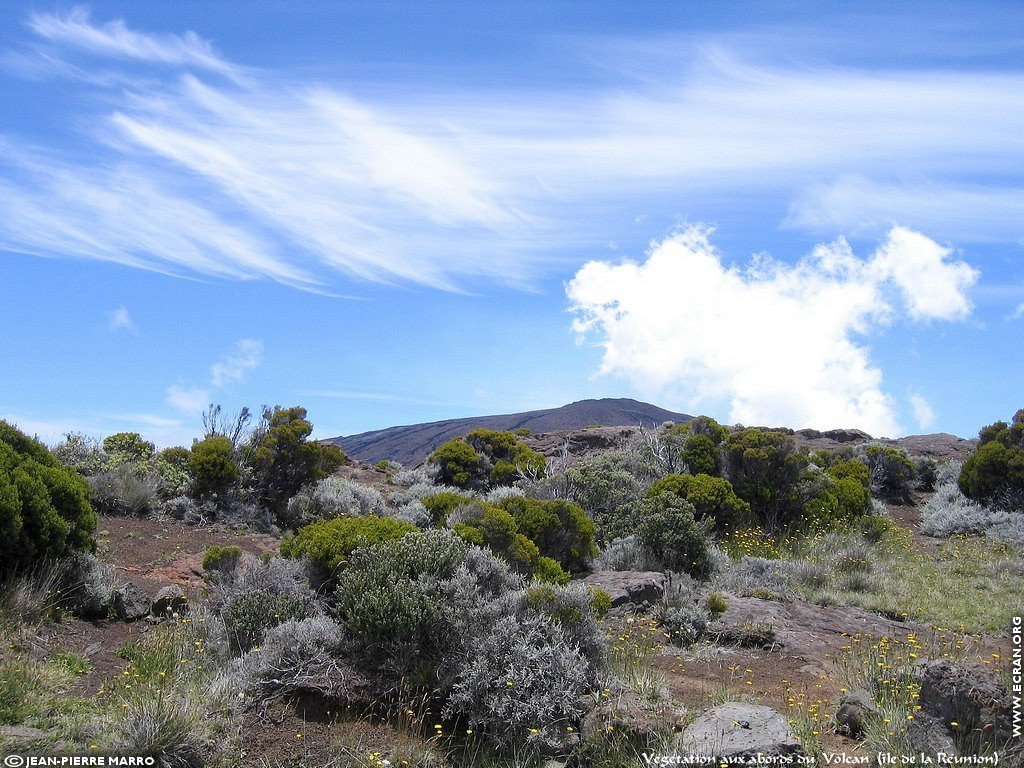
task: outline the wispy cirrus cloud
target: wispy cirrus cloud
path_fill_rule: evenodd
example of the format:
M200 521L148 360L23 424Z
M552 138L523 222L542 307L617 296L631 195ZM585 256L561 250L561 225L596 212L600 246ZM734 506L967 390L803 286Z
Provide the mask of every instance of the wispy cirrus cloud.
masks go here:
M480 278L524 286L582 249L616 239L617 211L628 221L649 200L678 200L680 214L703 194L755 194L793 203L785 225L813 232L886 230L895 221L908 222L938 237L1020 238L1021 187L984 180L1018 178L1024 170L1024 80L1018 72L860 69L750 60L723 47L688 46L686 55L633 56L628 74L585 87L524 91L502 86L410 88L353 91L283 72L242 71L194 33L157 35L131 30L123 21L97 22L78 9L69 14L35 14L28 23L52 63L67 54L92 57L121 79L106 87L92 74L92 111L81 116L98 158L56 156L7 138L8 165L0 169L0 247L28 253L98 259L180 275L235 279L266 278L309 290L329 291L343 277L454 290ZM117 67L124 60L160 63L173 75L131 87L132 72Z
M159 35L137 32L128 28L123 20L113 20L101 25L93 23L88 8L79 5L66 14L34 13L29 20L29 27L42 39L98 55L207 70L232 77L240 76L242 68L225 60L216 53L211 43L190 31L182 35L169 34Z

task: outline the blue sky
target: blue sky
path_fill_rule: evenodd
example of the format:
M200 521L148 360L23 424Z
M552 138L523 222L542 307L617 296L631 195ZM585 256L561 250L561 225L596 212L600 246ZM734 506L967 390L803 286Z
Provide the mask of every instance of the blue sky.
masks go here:
M51 442L69 430L101 435L132 428L164 444L189 443L204 405L304 404L322 437L450 417L551 407L587 397L630 396L729 422L863 428L879 436L942 430L967 435L1023 406L1024 256L1024 7L1017 3L861 3L845 10L795 3L97 3L81 5L12 2L0 9L0 269L6 291L0 309L0 415Z

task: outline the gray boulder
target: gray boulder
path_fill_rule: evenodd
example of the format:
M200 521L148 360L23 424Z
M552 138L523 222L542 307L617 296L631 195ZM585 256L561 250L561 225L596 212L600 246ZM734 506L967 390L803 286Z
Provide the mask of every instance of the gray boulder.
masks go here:
M861 739L864 735L868 721L873 716L877 715L879 711L870 694L863 690L857 690L845 694L840 701L836 716L839 732L854 739Z
M805 754L802 746L785 718L773 709L760 705L732 702L714 708L701 715L684 732L682 740L683 752L718 761L741 761L760 756L769 758Z
M944 724L932 716L918 712L913 719L906 724L903 734L907 744L913 754L921 753L933 757L939 754L956 755L956 749L954 741Z
M168 585L159 590L153 600L151 607L151 613L155 616L160 617L164 617L172 613L180 613L187 609L187 597L182 587L175 585Z
M583 583L590 587L603 590L611 596L613 607L628 604L640 605L645 603L652 604L661 600L664 593L666 578L664 573L650 571L612 571L595 571L583 579Z
M988 747L1001 747L1009 742L1011 735L1011 709L1006 688L992 671L982 668L965 666L948 659L938 659L923 663L919 668L922 674L919 701L923 712L939 721L960 744L962 748L973 750Z
M151 610L151 602L149 596L141 589L130 582L114 590L111 600L111 607L114 616L121 621L128 622L139 620L150 614Z

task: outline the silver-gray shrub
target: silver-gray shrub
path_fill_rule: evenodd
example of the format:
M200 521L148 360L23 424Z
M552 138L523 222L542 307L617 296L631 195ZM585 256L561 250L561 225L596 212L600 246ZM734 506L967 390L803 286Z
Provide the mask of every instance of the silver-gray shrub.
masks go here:
M108 615L114 591L125 582L118 576L113 564L100 561L94 555L83 552L73 552L59 567L61 602L69 608L75 615L85 618L104 618Z
M596 684L598 670L604 666L606 651L604 634L598 624L593 605L593 595L589 589L579 582L561 586L557 586L535 582L528 591L525 608L546 618L560 627L567 641L579 650L587 660L591 683Z
M357 483L332 475L303 488L288 501L285 523L295 529L316 520L341 516L386 515L387 506L381 493L372 487Z
M243 653L261 641L268 630L287 621L304 618L322 613L324 609L309 582L305 563L276 557L261 560L245 557L233 570L216 572L211 579L213 590L209 600L210 607L218 613L223 621L232 652Z
M946 538L956 535L984 535L996 539L1018 542L1024 542L1024 510L1014 511L986 506L967 498L960 489L956 481L962 465L958 462L950 462L938 469L934 496L924 505L920 533L939 538Z
M668 633L670 642L682 646L689 646L701 639L706 634L712 619L709 610L697 600L697 582L687 574L674 574L669 574L662 601L657 607L655 614L664 631Z
M102 514L135 516L151 512L157 504L160 485L160 476L143 465L120 464L115 467L86 478L90 488L90 502Z
M560 627L540 617L519 618L508 616L497 621L487 632L472 639L442 711L446 717L459 717L500 745L539 744L564 734L571 723L577 723L587 709L586 698L592 687L588 672L589 664L579 649L569 641Z
M595 570L635 571L654 571L662 569L662 563L642 545L637 535L631 535L615 539L604 549L600 553L594 562Z
M716 589L739 595L750 594L755 591L764 590L783 597L789 593L796 579L795 569L797 564L788 561L764 559L759 557L745 556L742 559L717 575L713 582Z
M250 652L228 665L220 675L215 688L226 693L241 693L245 696L261 699L278 692L288 694L303 692L316 693L329 698L344 699L351 695L359 677L344 663L345 635L341 625L324 615L300 620L291 620L269 629L263 638L259 652Z
M199 768L205 764L210 750L209 744L202 736L201 712L194 702L170 693L157 696L134 696L129 698L122 714L113 726L111 737L113 750L117 752L154 757L159 768Z

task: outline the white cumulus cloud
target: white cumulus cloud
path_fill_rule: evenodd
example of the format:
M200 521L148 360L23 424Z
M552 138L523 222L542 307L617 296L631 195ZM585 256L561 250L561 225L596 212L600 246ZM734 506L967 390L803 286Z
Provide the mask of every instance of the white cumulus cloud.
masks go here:
M597 339L604 350L601 372L624 376L648 395L668 395L694 409L707 402L727 402L730 420L750 424L780 424L826 428L857 426L876 435L897 435L901 430L893 398L884 391L882 371L873 362L862 338L871 330L898 317L902 311L915 320L963 318L971 309L965 292L979 274L963 262L950 261L950 251L916 232L895 226L871 258L858 258L844 239L817 246L810 255L791 265L758 255L746 268L728 267L709 240L710 229L694 225L653 245L643 263L590 262L581 268L567 287L577 334ZM913 269L930 271L915 280ZM902 307L892 300L894 294L903 298Z

